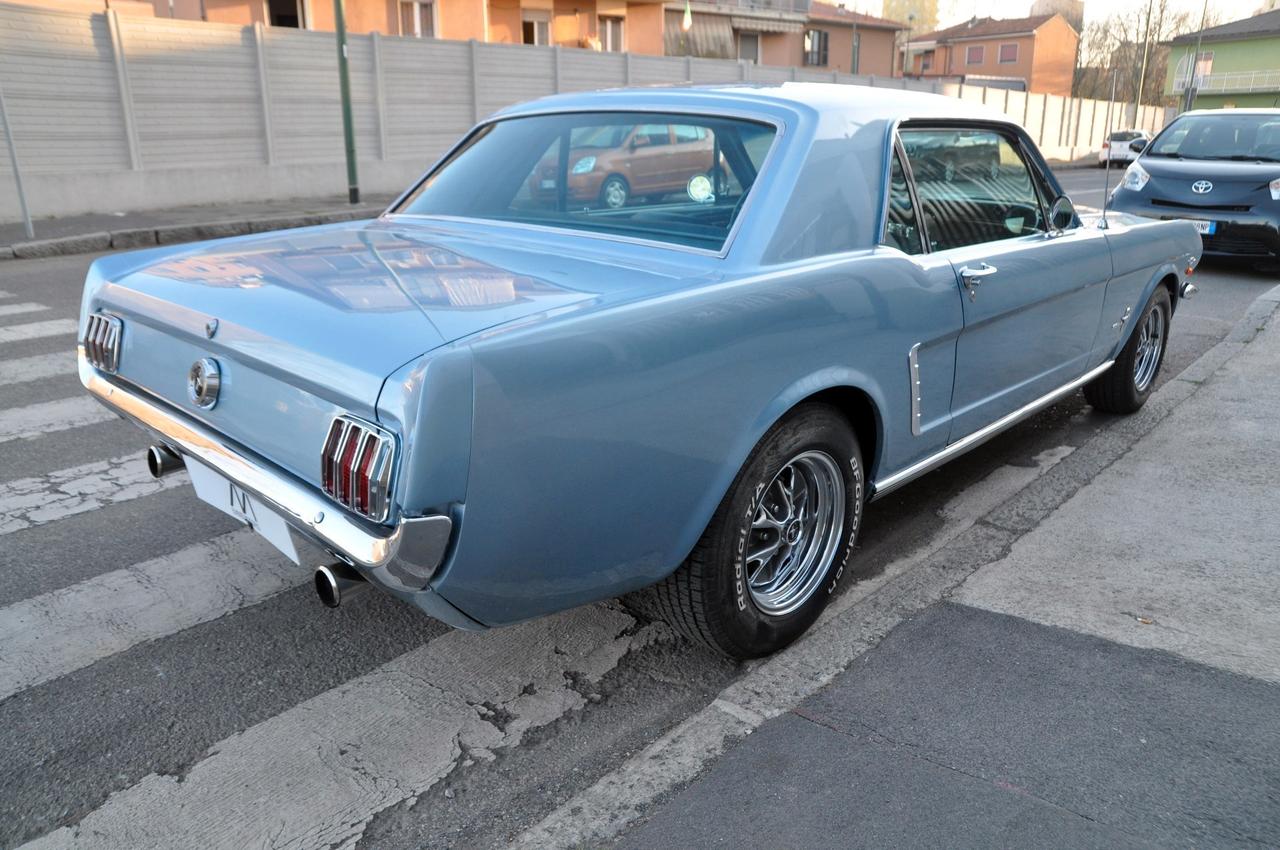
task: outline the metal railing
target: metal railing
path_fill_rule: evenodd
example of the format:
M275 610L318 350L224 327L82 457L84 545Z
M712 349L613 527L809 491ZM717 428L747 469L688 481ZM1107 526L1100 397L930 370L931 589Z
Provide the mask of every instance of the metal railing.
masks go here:
M1196 75L1195 88L1199 94L1216 93L1280 92L1280 70L1262 70L1258 71L1227 72ZM1191 74L1175 75L1172 88L1175 93L1184 92L1191 81Z
M724 5L739 9L748 10L807 14L810 8L810 0L726 0L717 0L717 5Z

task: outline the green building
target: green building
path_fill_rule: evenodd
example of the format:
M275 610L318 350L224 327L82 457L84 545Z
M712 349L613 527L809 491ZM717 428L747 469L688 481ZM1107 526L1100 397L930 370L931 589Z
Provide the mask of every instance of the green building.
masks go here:
M1280 107L1280 8L1245 19L1178 36L1171 41L1165 93L1176 97L1181 108L1188 85L1194 85L1193 108L1254 107ZM1199 62L1192 63L1198 37L1200 44Z

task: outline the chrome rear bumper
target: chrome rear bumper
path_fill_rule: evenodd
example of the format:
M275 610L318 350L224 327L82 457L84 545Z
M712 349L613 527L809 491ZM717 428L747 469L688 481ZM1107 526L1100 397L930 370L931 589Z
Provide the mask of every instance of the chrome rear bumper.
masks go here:
M306 485L234 448L213 432L141 393L110 382L91 365L81 345L78 349L78 371L81 382L90 393L109 408L149 432L181 455L191 457L221 474L269 505L305 541L330 553L354 567L384 589L415 604L433 616L462 628L482 627L424 586L442 562L452 534L452 520L444 515L403 518L391 526L376 525L351 516L343 508Z

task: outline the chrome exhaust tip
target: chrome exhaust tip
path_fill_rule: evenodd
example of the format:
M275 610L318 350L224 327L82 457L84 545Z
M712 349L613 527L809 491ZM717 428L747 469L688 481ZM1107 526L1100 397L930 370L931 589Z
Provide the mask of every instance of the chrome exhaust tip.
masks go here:
M320 601L329 608L337 608L343 600L368 586L366 579L354 568L344 563L339 562L318 567L314 575L315 588Z
M156 444L149 448L146 455L147 467L152 477L157 479L182 469L186 466L181 457L169 447L162 444Z
M1198 288L1193 284L1189 282L1185 282L1181 284L1180 293L1180 297L1183 299L1190 299L1198 292Z

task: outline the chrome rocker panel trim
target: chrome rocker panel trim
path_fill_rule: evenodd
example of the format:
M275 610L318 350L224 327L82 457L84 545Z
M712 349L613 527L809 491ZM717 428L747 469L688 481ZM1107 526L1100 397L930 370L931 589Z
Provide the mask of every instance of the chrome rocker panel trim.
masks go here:
M94 397L110 409L154 435L179 454L189 456L220 473L273 508L301 538L347 562L392 593L457 628L483 628L425 586L443 560L451 536L453 520L443 515L400 519L393 527L373 527L356 519L322 493L301 484L234 449L209 430L128 389L106 380L87 359L82 345L78 347L78 370L81 383Z
M1114 360L1108 360L1075 380L1035 400L971 434L947 446L940 451L904 469L874 483L871 499L876 499L904 485L983 443L1024 419L1036 413L1098 377L1113 365Z

